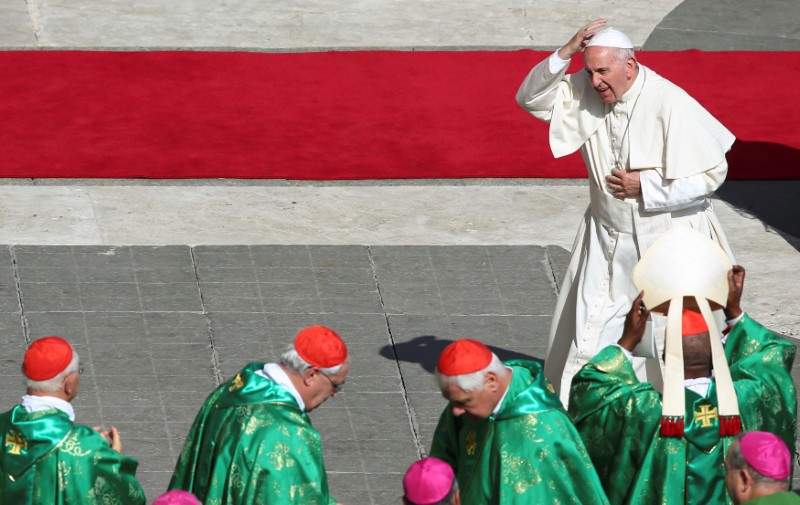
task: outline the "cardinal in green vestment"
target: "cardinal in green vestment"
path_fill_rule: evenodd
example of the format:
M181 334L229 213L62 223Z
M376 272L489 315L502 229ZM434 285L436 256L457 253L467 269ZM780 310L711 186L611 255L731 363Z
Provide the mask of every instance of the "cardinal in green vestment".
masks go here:
M552 386L544 376L540 364L534 361L516 360L503 363L482 343L474 340L460 339L448 346L439 357L436 374L443 396L450 402L441 416L433 438L430 455L448 462L456 472L462 503L479 505L544 504L604 504L608 502L583 444Z
M719 406L718 375L722 372L715 366L712 374L711 338L704 318L692 309L683 309L683 370L685 394L685 416L674 424L662 417L662 394L654 390L652 384L638 381L627 355L642 337L649 311L642 306L642 294L637 297L627 318L623 335L618 344L606 347L575 375L570 392L569 410L591 456L611 504L685 504L732 503L725 489L725 457L734 435L741 430L762 430L777 434L793 452L796 436L796 392L790 373L796 350L794 345L768 330L741 311L740 302L745 272L742 266L734 266L728 273L729 294L725 313L729 326L724 340L724 357L729 369L739 411L737 423L726 423Z
M107 433L75 423L71 400L78 394L81 368L78 355L66 340L52 336L36 339L26 351L22 366L27 385L27 394L21 398L23 403L0 415L0 470L2 477L0 488L0 505L104 505L108 504L141 505L145 504L145 496L135 476L137 467L137 461L122 454L119 433L113 426Z
M338 503L329 494L327 478L323 462L320 434L314 429L307 413L337 393L343 385L349 369L346 345L333 330L320 326L302 329L278 363L252 362L212 392L201 408L191 428L169 485L169 489L181 489L192 492L206 505L294 504L301 505L330 505Z

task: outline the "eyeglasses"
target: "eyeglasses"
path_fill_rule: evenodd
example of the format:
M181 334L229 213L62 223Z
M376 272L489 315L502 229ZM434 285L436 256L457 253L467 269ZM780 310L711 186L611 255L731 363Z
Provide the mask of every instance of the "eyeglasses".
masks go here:
M327 378L330 383L331 383L332 387L334 393L339 393L342 389L344 387L345 381L343 381L339 383L334 382L331 378L320 371L320 374Z
M83 374L84 370L84 365L82 363L79 365L79 369L78 374L81 375Z

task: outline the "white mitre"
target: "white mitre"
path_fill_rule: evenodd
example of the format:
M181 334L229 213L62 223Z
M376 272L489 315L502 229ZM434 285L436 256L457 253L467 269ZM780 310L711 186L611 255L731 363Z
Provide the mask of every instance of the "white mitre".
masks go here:
M685 402L682 333L682 317L684 297L694 297L708 327L711 343L713 368L716 385L719 427L721 436L732 436L741 430L738 402L718 329L711 310L710 301L724 307L727 303L728 291L728 272L733 268L728 255L710 238L686 226L675 226L660 237L648 248L633 271L632 280L638 291L644 291L643 302L649 310L668 302L664 366L664 385L661 430L662 436L684 436Z
M596 46L616 48L631 49L634 47L629 37L619 30L609 27L601 30L594 34L594 35L586 45L585 47L591 47Z
M729 257L713 240L687 226L674 226L660 237L647 250L633 270L632 279L637 289L645 292L643 299L645 306L650 310L672 299L693 296L709 300L724 307L727 301L728 287L727 273L732 267Z

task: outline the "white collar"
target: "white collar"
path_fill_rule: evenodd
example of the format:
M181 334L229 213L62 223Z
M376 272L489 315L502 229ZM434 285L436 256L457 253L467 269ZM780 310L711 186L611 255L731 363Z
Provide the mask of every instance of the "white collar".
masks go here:
M70 420L74 422L75 418L74 409L70 403L57 397L49 396L27 395L22 396L22 405L27 412L36 412L51 409L56 409L67 414Z
M284 370L276 363L266 363L262 370L255 371L257 374L271 380L287 389L293 396L297 402L302 412L305 411L305 405L298 391Z
M707 395L712 381L712 377L700 377L702 378L688 379L684 379L684 387L696 393L702 397L705 398Z
M641 91L643 86L644 80L645 69L642 65L638 65L639 70L631 86L622 96L618 102L627 102L637 97Z

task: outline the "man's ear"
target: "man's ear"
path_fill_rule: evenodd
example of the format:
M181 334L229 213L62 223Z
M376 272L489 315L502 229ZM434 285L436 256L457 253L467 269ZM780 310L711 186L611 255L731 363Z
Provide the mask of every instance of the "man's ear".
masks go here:
M79 376L78 374L68 374L64 379L62 386L62 392L69 398L74 397L77 391L78 384L77 383Z
M632 78L635 72L637 65L635 58L628 58L626 61L626 70L628 74L628 78Z
M740 486L742 491L745 496L749 496L749 494L752 490L754 485L753 479L750 473L747 469L740 469L736 471L739 473L739 478Z
M485 383L486 387L488 387L491 392L495 392L498 390L499 384L497 375L493 372L490 371L485 374Z
M311 385L315 381L315 377L319 372L318 368L310 367L304 371L303 376L303 383L307 386Z

